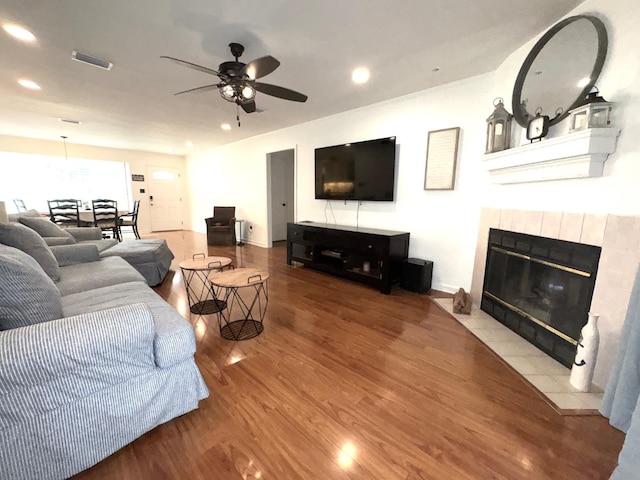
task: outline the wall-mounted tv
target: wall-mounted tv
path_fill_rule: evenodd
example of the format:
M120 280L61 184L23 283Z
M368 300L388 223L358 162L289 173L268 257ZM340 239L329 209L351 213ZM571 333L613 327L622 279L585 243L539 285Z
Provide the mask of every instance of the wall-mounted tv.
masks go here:
M394 201L396 150L395 136L379 139L315 149L315 199L339 200Z

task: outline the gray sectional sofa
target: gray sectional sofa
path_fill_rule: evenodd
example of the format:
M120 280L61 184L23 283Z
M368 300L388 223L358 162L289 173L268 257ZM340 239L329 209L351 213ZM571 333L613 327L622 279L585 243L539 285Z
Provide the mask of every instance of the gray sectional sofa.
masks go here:
M95 227L62 228L50 221L47 217L42 217L35 209L21 214L13 214L11 220L16 223L20 223L30 228L40 235L48 246L53 247L64 245L94 245L102 258L116 256L124 259L145 277L148 285L153 286L160 284L168 272L174 257L164 239L148 239L119 242L115 239L102 239L102 229Z
M208 390L194 361L195 337L192 325L152 290L138 271L119 256L100 258L97 246L90 244L49 246L36 232L17 222L0 225L0 479L58 479L67 478L95 464L154 427L197 408L199 400L208 397Z

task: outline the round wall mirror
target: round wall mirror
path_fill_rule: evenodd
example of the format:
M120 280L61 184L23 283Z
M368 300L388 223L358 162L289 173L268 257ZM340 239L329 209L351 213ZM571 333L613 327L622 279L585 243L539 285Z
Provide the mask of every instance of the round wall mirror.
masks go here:
M553 26L536 44L526 58L520 70L515 83L512 101L515 119L521 126L526 127L529 121L538 114L549 116L549 125L554 125L566 117L571 109L591 91L602 69L606 55L608 43L606 28L598 18L584 15L567 18Z

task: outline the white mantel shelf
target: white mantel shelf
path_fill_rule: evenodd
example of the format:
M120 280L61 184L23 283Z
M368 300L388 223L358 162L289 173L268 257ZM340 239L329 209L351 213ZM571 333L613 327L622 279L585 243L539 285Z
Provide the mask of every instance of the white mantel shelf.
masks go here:
M506 184L580 178L598 177L603 175L604 163L610 153L614 153L620 129L610 127L590 129L572 133L560 137L548 139L495 153L484 155L483 166L490 174L493 183Z

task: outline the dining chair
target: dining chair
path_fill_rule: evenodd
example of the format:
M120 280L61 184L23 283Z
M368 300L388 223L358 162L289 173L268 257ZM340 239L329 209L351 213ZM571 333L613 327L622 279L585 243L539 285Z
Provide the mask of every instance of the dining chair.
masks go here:
M131 227L136 239L140 239L137 224L139 208L140 200L135 200L134 202L133 211L120 215L119 220L119 234L121 239L123 238L122 227Z
M54 200L49 200L48 204L50 215L50 220L60 226L65 227L81 227L81 221L79 215L79 205L80 201L76 199L56 199Z
M27 211L26 205L22 199L13 199L13 202L16 208L18 213L24 212Z
M111 231L112 237L121 242L118 217L117 201L108 199L96 199L92 201L92 205L94 220L94 226L98 227L103 231Z

